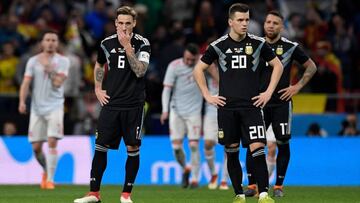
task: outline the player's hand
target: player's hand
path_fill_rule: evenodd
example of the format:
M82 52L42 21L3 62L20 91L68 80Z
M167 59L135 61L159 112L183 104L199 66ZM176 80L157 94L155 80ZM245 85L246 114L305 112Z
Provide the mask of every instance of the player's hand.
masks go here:
M120 29L121 28L117 28L117 34L119 43L125 48L123 49L126 49L130 47L131 47L131 37L130 33L127 33L126 29L125 31Z
M224 106L226 104L225 100L226 102L226 98L222 96L216 95L206 95L208 96L204 96L205 100L212 105L216 106L216 107L220 106Z
M99 101L101 105L102 106L106 105L109 101L110 97L106 94L106 90L103 90L99 88L95 88L95 92L96 96Z
M285 100L287 101L289 100L296 94L300 91L300 88L296 85L292 86L291 84L289 87L279 90L278 93L282 93L280 97L281 100Z
M163 126L165 122L165 120L167 120L169 116L169 113L167 112L163 112L161 115L160 120L160 122Z
M26 104L21 102L20 101L18 108L19 113L22 114L26 114L27 113L26 110Z
M267 92L263 92L261 93L257 96L256 96L251 99L256 101L253 104L254 106L263 108L267 103L270 99L271 98L271 94Z

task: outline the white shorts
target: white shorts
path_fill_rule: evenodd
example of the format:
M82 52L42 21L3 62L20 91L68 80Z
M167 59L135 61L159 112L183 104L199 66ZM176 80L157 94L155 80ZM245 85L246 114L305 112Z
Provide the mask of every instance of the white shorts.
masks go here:
M54 137L59 139L63 138L63 122L64 112L63 108L59 108L45 115L38 115L34 112L31 112L30 116L28 137L29 141L29 142L33 142L46 141L48 137Z
M185 134L187 133L188 139L191 140L199 140L200 138L201 124L201 114L189 116L188 117L180 116L174 111L172 109L170 112L169 118L170 138L171 141L176 140L180 140L184 139Z
M270 125L267 130L266 133L267 142L276 142L276 140L275 135L273 130L272 125Z
M204 117L203 130L204 136L204 140L211 140L215 142L219 141L218 140L218 127L217 114L213 114L215 115L205 115Z

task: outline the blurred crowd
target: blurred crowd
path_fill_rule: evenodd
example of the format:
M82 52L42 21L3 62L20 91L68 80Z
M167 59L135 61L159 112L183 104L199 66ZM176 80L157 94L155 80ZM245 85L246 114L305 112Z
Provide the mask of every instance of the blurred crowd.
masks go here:
M212 0L31 0L0 0L0 109L3 115L0 116L0 123L12 122L18 125L18 133L27 134L27 118L17 114L18 101L17 96L28 58L39 51L38 39L41 32L50 29L57 30L61 38L60 52L70 58L71 66L65 92L66 98L65 134L93 134L100 107L93 92L93 67L96 57L98 46L103 38L115 33L114 21L116 8L122 5L132 5L139 14L137 21L136 32L148 38L152 46L151 64L146 75L147 83L147 126L147 133L159 133L167 127L153 127L155 120L161 111L161 102L162 82L168 63L174 59L182 56L185 43L196 42L203 52L210 42L227 32L227 9L233 2L241 2L249 4L251 8L250 32L263 37L262 25L267 11L274 9L279 10L285 17L285 27L283 35L291 40L299 42L308 52L318 66L318 71L308 86L304 91L308 92L333 94L342 93L360 93L360 59L357 54L360 46L360 2L348 0L337 1L333 0L302 1L290 0L260 0L236 1L226 0L220 1ZM345 106L340 102L328 102L328 108L337 111L346 111ZM294 68L292 73L294 82L298 79L297 75L304 70Z

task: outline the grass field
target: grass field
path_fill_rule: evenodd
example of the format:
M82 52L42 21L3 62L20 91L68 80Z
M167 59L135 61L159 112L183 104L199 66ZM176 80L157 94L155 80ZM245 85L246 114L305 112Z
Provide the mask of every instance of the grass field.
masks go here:
M231 203L233 194L232 190L225 191L215 190L209 190L203 186L198 189L182 189L176 186L135 186L132 198L135 203ZM40 190L38 185L0 185L0 203L72 203L74 199L83 196L89 188L86 186L59 185L54 191L48 191ZM286 196L276 200L276 202L287 203L360 203L360 187L285 187ZM118 203L121 186L102 186L102 203ZM253 203L257 202L257 198L247 198L247 203Z

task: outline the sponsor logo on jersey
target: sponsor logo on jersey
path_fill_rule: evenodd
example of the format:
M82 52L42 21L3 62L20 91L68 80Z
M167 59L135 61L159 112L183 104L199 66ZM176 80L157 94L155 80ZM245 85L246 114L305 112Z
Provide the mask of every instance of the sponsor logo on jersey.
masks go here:
M280 47L277 47L275 53L278 55L282 55L283 54L283 50L282 46L278 46Z
M247 55L251 55L253 52L253 46L252 48L251 44L247 45L245 48L245 52Z
M225 53L233 53L230 48L228 48ZM236 49L236 48L235 47L235 49Z

